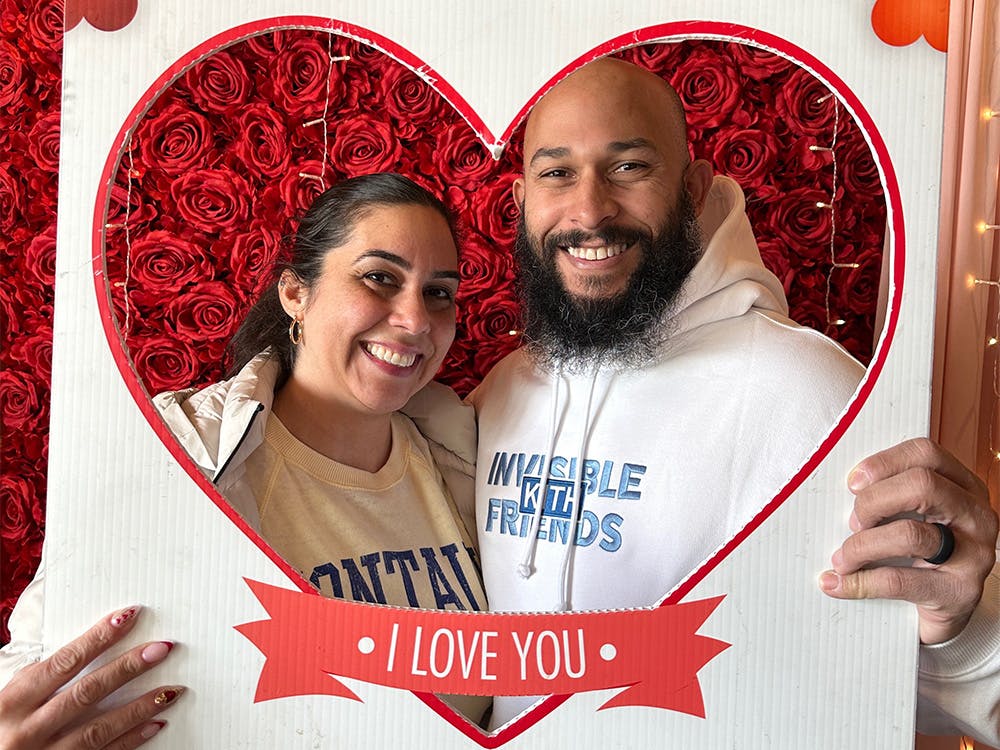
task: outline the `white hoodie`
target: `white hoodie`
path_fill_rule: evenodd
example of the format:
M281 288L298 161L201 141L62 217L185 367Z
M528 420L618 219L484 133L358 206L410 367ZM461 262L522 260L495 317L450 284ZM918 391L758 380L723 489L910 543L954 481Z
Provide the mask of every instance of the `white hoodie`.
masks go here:
M477 523L484 580L493 611L626 608L653 605L745 525L806 461L843 412L865 370L831 339L789 321L781 284L762 264L744 208L743 193L732 179L716 177L700 220L708 245L685 285L671 335L659 358L640 370L586 374L549 373L535 367L525 349L513 353L498 364L470 398L478 411ZM503 698L495 702L494 727L508 721L535 699ZM547 500L540 520L533 517L544 485ZM582 509L577 502L580 463L584 468ZM576 546L565 543L575 527ZM547 483L543 468L552 455Z

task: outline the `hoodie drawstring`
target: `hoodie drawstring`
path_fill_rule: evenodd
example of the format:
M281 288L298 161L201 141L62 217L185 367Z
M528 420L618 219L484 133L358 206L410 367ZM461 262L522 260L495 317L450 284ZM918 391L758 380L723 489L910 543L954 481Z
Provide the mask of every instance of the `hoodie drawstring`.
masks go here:
M591 378L584 420L584 428L577 454L577 468L576 493L571 522L569 526L569 537L565 546L559 580L558 603L554 611L568 611L570 607L570 572L571 562L574 556L576 537L578 533L578 526L581 516L584 493L583 486L585 467L584 461L586 449L593 426L591 419L591 412L597 375L596 369Z
M548 446L543 461L541 485L530 527L528 532L524 551L521 562L517 567L518 574L524 579L530 578L534 571L534 557L537 547L537 531L542 517L548 486L552 454L554 450L557 431L556 425L559 406L561 367L556 372L553 381L552 408L550 415L548 434Z

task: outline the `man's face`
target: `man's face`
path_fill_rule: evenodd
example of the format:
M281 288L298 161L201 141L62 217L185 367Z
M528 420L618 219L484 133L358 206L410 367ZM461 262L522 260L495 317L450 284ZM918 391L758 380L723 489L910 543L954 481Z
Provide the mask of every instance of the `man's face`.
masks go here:
M662 81L620 61L603 60L590 65L559 84L536 105L525 132L525 164L523 177L515 182L514 195L523 213L517 249L528 339L547 357L562 360L612 360L631 366L654 351L659 337L648 335L674 301L701 250L696 220L711 180L711 170L705 162L689 163L682 115Z
M656 100L645 79L633 80L583 71L559 85L536 106L526 131L524 176L515 186L515 197L521 206L527 233L536 244L553 249L556 267L567 293L578 299L608 299L624 291L642 259L639 237L652 238L664 232L669 217L676 213L680 194L684 189L688 158L684 135L665 121L666 106Z

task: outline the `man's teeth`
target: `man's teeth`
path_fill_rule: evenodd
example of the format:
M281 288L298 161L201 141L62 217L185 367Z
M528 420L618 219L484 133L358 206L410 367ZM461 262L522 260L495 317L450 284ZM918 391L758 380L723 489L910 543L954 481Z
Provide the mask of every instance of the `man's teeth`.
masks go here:
M377 344L366 344L365 347L368 352L378 359L399 367L409 367L413 365L416 360L416 354L406 354L393 351L384 346Z
M566 250L572 257L587 260L601 260L619 255L626 249L626 245L619 244L615 245L596 247L567 247Z

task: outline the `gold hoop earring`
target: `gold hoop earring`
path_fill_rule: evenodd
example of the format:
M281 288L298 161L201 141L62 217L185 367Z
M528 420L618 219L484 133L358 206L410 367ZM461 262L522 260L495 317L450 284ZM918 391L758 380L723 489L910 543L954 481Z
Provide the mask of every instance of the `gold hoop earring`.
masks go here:
M288 331L289 338L292 344L296 346L301 343L303 334L303 323L296 318L293 318Z

